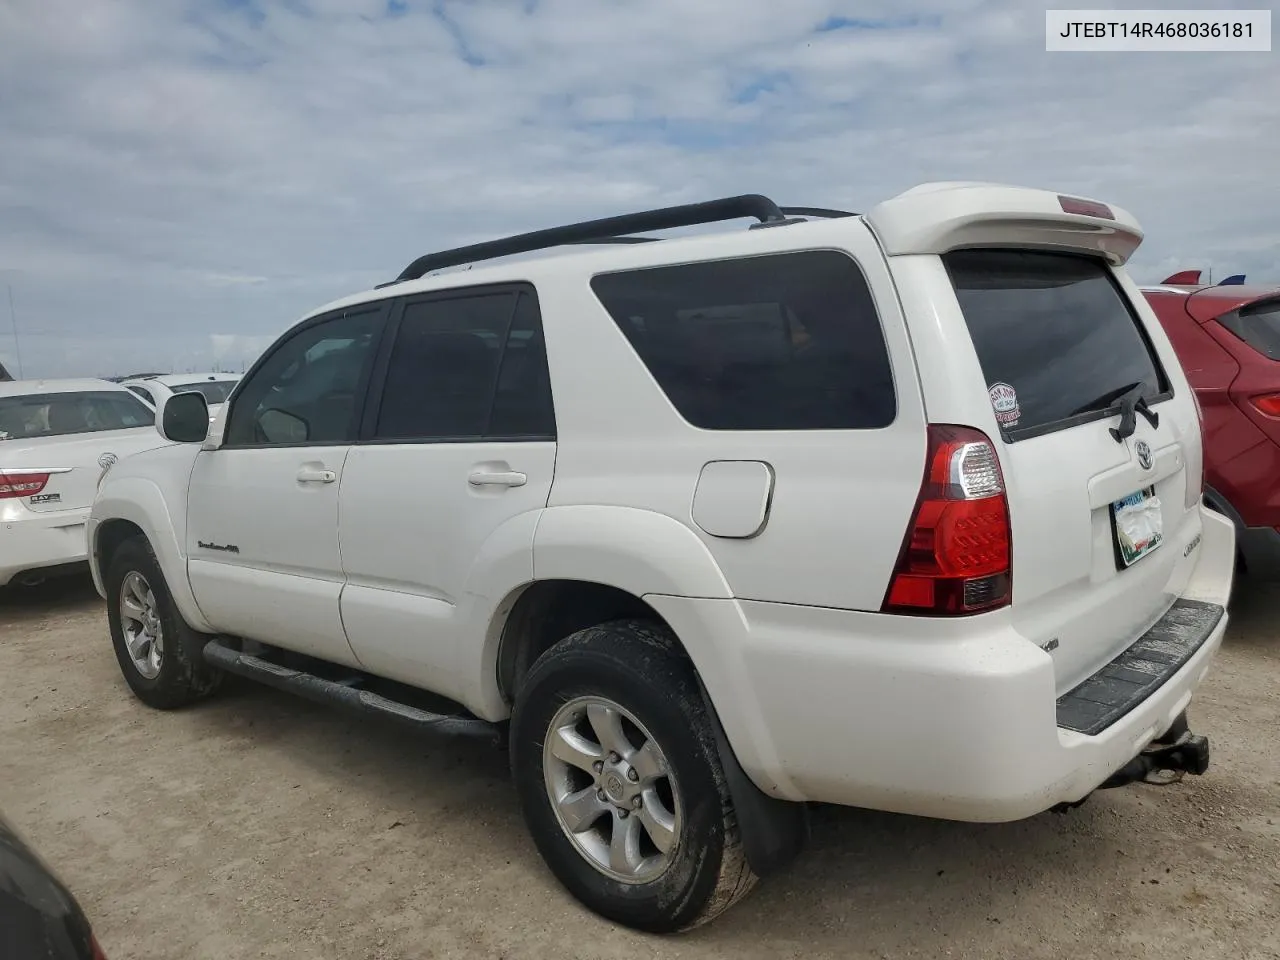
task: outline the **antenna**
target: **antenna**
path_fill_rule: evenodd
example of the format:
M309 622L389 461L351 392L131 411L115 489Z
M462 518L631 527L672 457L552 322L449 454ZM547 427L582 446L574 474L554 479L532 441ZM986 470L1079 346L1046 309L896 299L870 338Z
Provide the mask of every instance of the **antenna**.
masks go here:
M23 379L23 367L21 355L20 344L12 287L11 282L7 286L15 353L15 357L19 379Z

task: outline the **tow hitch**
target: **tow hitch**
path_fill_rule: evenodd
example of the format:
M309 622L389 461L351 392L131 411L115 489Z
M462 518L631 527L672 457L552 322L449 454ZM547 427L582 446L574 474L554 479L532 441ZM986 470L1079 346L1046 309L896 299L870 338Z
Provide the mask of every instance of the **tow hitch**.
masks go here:
M1210 750L1208 737L1191 733L1184 713L1164 735L1156 740L1107 779L1097 789L1111 789L1137 782L1159 785L1166 785L1180 781L1185 774L1202 775L1208 770ZM1061 813L1079 806L1088 800L1088 795L1075 803L1061 804L1054 809Z

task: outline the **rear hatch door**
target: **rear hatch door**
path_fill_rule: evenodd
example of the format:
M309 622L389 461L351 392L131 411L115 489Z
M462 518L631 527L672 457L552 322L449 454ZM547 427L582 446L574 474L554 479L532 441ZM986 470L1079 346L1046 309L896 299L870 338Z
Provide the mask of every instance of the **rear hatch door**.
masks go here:
M1179 375L1177 394L1160 355L1172 356L1166 338L1158 350L1152 337L1165 337L1144 323L1150 307L1136 310L1127 288L1100 257L1033 250L968 249L942 256L976 351L999 430L1013 537L1011 616L1017 629L1053 655L1059 693L1067 691L1120 653L1165 612L1189 578L1199 526L1201 441L1193 398Z

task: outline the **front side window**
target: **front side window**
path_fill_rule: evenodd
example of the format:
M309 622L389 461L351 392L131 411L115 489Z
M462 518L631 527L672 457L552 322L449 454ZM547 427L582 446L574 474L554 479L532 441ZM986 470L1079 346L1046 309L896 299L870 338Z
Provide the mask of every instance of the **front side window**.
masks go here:
M530 292L504 292L407 303L393 345L374 432L375 440L425 440L544 439L555 437L549 380L537 301Z
M597 276L590 282L595 293L675 408L693 426L716 430L838 430L883 428L896 417L896 397L888 353L872 294L858 265L848 255L832 251L807 251L628 271Z
M245 381L232 406L226 437L226 445L325 444L351 442L354 438L360 389L370 364L382 314L380 305L376 310L339 317L306 326L275 350Z
M129 392L117 391L64 392L0 397L0 441L30 439L154 426L154 413Z
M156 405L155 399L149 391L142 387L137 385L131 385L127 388L154 406Z

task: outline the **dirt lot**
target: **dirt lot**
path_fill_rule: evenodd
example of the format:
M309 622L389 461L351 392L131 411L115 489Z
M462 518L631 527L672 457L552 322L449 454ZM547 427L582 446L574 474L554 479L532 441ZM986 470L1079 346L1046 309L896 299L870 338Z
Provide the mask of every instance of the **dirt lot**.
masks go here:
M470 744L419 739L243 683L202 707L169 715L150 711L129 696L110 651L102 605L82 582L28 596L0 595L0 805L60 872L91 914L110 960L129 958L556 958L1011 957L1280 957L1280 591L1242 583L1233 606L1233 628L1192 718L1215 746L1210 774L1166 788L1142 786L1099 794L1080 810L1000 827L963 825L846 810L820 811L812 849L787 875L766 884L717 923L680 938L652 938L614 927L579 909L545 872L520 821L502 755Z

